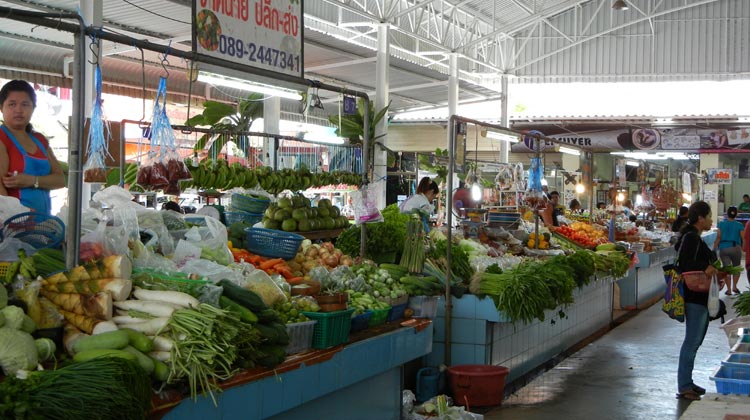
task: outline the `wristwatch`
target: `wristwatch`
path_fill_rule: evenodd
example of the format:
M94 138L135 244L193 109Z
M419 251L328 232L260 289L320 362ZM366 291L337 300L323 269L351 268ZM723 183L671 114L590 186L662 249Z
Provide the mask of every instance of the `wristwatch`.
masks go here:
M34 179L34 183L33 185L35 189L38 189L39 187L39 177L37 176L36 175Z

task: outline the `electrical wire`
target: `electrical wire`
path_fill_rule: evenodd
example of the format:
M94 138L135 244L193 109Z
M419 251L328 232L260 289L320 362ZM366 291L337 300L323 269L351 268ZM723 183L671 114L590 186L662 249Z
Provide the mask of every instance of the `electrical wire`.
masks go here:
M145 8L137 5L127 0L121 0L124 2L129 5L137 8L143 11L156 16L176 22L185 24L190 25L191 23L172 18L152 11Z

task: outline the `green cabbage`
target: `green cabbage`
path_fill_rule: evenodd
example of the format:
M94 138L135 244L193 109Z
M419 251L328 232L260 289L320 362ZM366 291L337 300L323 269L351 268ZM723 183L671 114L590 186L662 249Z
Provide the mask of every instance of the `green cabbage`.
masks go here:
M20 330L23 325L25 313L22 309L16 306L8 306L0 310L0 313L4 314L5 320L5 327Z
M36 368L38 361L38 354L34 339L30 334L8 327L2 327L0 330L0 365L6 376L13 375L19 370L32 370Z

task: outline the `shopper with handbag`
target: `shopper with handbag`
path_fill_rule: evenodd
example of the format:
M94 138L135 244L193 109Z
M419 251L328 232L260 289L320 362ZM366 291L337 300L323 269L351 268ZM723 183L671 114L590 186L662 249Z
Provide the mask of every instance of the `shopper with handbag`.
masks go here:
M699 400L701 395L705 394L706 390L698 385L694 384L692 376L696 354L704 339L709 325L709 314L707 306L708 298L708 289L704 292L698 292L690 289L687 284L684 289L685 311L685 337L680 352L678 367L678 397L691 400ZM711 264L717 260L716 253L701 239L701 232L710 230L712 226L712 218L710 206L705 201L699 201L689 206L688 217L688 224L682 229L680 238L674 247L678 252L678 272L683 273L700 271L704 273L709 281L720 272Z

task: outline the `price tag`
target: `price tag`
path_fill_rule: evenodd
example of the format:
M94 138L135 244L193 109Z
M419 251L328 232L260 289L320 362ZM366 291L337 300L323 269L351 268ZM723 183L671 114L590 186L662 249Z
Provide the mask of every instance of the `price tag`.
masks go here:
M343 113L347 115L355 115L357 112L356 98L351 96L344 96L343 99Z

